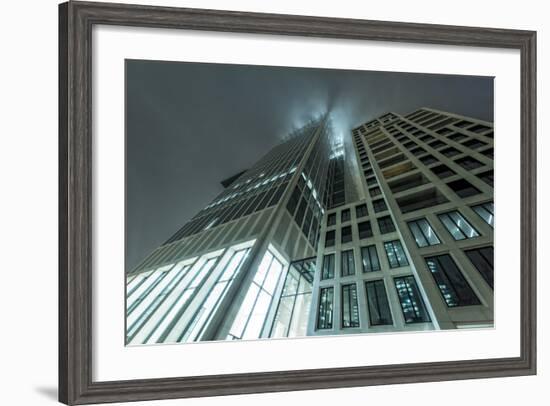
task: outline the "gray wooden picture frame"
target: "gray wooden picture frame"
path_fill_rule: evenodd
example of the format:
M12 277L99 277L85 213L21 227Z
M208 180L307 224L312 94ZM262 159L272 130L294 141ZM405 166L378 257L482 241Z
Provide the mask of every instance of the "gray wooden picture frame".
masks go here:
M79 2L70 1L59 6L59 401L68 404L80 404L270 392L495 377L529 375L536 374L536 32L530 31L434 25L222 11ZM518 49L521 55L521 215L521 355L516 358L484 359L461 361L252 373L158 379L98 382L92 380L92 220L92 72L92 29L95 24L301 36Z

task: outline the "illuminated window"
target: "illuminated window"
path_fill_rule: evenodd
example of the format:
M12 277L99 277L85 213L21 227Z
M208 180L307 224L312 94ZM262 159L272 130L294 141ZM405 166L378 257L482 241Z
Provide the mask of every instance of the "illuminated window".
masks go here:
M458 268L449 254L442 255L425 258L428 267L447 305L451 307L474 305L480 304L479 300L467 282L462 273Z
M333 311L334 291L334 287L327 287L325 288L321 288L319 298L319 303L317 325L317 329L332 329L333 323Z
M425 219L419 219L414 221L408 222L409 229L415 238L416 242L419 247L423 247L440 244L440 241L438 237L428 221Z
M480 235L461 214L457 211L450 212L438 215L441 221L455 240L460 240L478 237Z
M389 242L385 242L384 245L387 257L389 263L391 268L395 268L409 265L405 253L399 240Z
M273 295L281 275L283 268L283 264L268 250L264 256L257 270L252 283L249 288L239 310L228 335L228 339L255 339L261 337L265 322L266 317L270 307Z
M399 277L394 279L395 286L398 294L404 318L406 324L424 322L430 322L430 318L427 312L419 291L415 280L413 276L407 276L403 277Z
M342 286L342 296L341 300L342 316L342 328L359 327L359 314L356 283L351 284L347 284Z
M494 206L493 202L490 202L479 205L473 206L472 208L486 223L492 227L494 227Z

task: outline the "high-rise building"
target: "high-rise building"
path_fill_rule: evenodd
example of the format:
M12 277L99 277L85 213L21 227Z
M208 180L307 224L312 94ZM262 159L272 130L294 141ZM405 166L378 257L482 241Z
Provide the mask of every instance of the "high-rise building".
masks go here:
M404 116L391 112L353 129L340 145L334 145L328 114L305 126L260 159L253 167L224 181L225 190L127 275L127 343L136 344L359 333L487 327L493 326L493 131L491 123L425 108Z

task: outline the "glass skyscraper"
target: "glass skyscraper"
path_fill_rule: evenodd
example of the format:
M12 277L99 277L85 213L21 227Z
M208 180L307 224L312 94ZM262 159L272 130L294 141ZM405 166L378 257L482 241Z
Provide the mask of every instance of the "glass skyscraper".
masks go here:
M250 169L225 182L226 189L127 275L127 344L137 344L249 339L359 333L486 327L493 325L493 129L491 123L425 108L404 116L392 112L354 128L339 146L333 143L329 115L322 116L289 136L288 140L273 148Z

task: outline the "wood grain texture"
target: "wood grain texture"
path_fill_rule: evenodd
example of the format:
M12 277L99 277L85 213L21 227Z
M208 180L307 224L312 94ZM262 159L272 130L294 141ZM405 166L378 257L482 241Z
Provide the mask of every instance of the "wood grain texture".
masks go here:
M536 66L536 32L527 31L327 18L98 3L70 2L59 5L59 305L59 401L68 404L81 404L284 391L495 377L536 374ZM124 381L92 382L92 375L92 254L91 236L92 228L91 67L91 32L94 24L163 28L169 28L351 39L519 49L521 56L521 355L513 358L324 369Z

